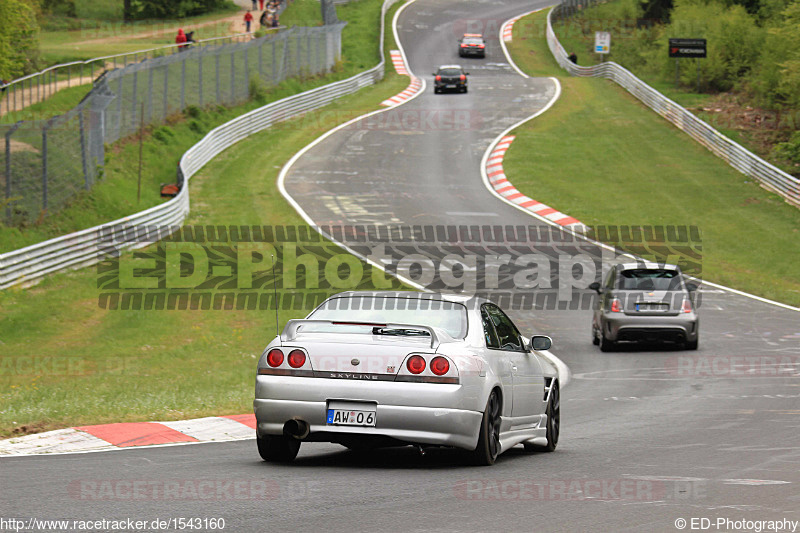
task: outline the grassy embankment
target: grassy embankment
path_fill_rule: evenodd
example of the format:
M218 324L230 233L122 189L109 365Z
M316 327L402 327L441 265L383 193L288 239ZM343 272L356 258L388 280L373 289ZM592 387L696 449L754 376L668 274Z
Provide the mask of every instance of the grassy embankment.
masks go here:
M800 211L738 172L649 109L610 80L569 77L557 66L545 42L546 10L517 21L509 51L522 70L533 76L556 76L564 89L560 99L549 111L515 131L516 138L503 161L506 173L515 186L527 195L592 225L695 225L702 231L702 274L705 279L800 307Z

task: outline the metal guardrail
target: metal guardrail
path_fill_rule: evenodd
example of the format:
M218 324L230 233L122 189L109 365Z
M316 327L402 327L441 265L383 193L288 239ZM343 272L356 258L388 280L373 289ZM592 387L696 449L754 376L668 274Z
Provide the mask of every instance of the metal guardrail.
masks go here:
M190 209L188 180L199 170L221 152L239 141L272 125L326 105L338 98L353 93L382 79L384 75L384 22L386 11L399 0L385 0L382 8L380 46L380 63L371 69L350 78L288 97L245 114L214 129L182 156L178 167L179 181L185 183L178 195L169 201L136 214L105 224L63 236L0 255L0 289L22 284L31 284L50 273L96 264L108 256L119 254L121 250L139 248L172 233L182 225Z
M548 13L546 35L549 48L559 65L574 76L607 78L617 83L646 105L738 170L744 174L757 179L761 184L785 198L789 202L800 207L800 180L782 171L736 143L690 112L645 83L623 67L614 62L606 62L590 67L582 67L571 62L565 50L558 40L552 27L552 16L570 16L570 7L560 3Z

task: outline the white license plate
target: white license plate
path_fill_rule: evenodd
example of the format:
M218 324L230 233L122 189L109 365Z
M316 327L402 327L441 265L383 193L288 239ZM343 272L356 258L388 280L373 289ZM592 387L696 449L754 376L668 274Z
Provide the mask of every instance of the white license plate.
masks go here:
M371 411L336 409L328 409L327 414L327 425L334 425L363 426L375 427L376 423L376 411Z
M454 84L448 84L447 83L446 88L456 88L456 85Z

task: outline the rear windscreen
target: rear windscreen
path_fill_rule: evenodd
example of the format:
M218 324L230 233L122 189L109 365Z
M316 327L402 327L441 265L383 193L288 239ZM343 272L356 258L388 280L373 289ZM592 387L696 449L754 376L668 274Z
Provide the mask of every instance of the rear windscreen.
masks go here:
M311 313L308 318L326 320L347 322L392 323L433 326L443 329L453 338L460 339L465 337L467 330L467 308L459 303L438 300L383 296L359 296L332 298ZM304 327L306 331L332 331L341 330L341 326L329 326L309 325ZM352 326L356 331L366 328L363 326Z
M661 290L682 290L681 278L677 271L665 269L633 269L622 271L619 279L618 288L624 290L643 290L648 291Z
M453 77L457 77L461 75L461 71L458 69L443 69L438 73L442 76Z

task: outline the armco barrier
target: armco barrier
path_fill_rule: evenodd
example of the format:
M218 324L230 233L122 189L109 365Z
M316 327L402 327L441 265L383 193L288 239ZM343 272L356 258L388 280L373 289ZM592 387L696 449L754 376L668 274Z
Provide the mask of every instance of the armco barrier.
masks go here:
M622 66L613 62L606 62L590 67L578 66L570 61L566 52L558 40L552 28L552 16L559 16L562 10L567 11L562 3L548 12L546 36L549 48L559 65L574 76L601 77L615 81L642 102L741 172L756 179L767 188L779 194L792 204L800 207L800 180L782 171L723 135L708 124L643 82Z
M380 46L380 64L353 77L286 98L252 111L214 129L184 154L179 163L179 178L184 184L179 194L171 200L136 214L99 226L63 236L0 255L0 290L15 285L33 283L49 273L96 264L106 255L117 253L121 249L140 247L148 244L137 237L149 227L172 227L176 229L182 225L190 209L188 180L200 169L222 151L239 141L272 125L326 105L338 98L353 93L382 79L384 74L383 45L385 13L399 0L385 0L382 8Z

